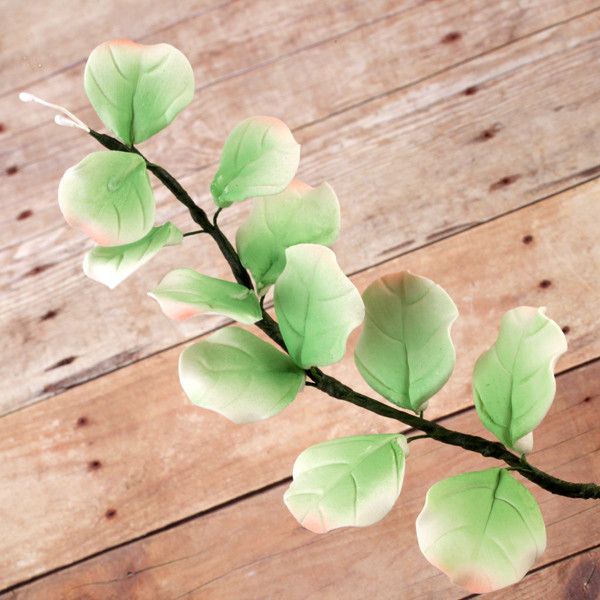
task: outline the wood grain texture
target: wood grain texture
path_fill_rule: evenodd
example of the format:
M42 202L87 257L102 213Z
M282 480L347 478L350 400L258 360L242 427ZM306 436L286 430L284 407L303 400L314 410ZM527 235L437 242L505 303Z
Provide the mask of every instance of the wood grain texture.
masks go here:
M413 523L423 504L426 490L442 477L490 465L483 457L425 440L411 444L403 490L397 505L385 519L371 527L341 529L319 536L302 529L286 511L281 499L285 484L179 526L99 556L12 592L15 600L31 600L51 597L113 600L124 598L257 599L274 598L328 600L363 598L423 600L462 598L465 594L419 555ZM530 460L560 476L582 481L600 469L600 430L595 418L600 402L595 383L600 376L600 361L559 377L556 402L541 426L536 431L536 450ZM540 504L548 530L548 547L538 566L549 563L598 542L600 534L600 507L598 503L563 498L538 489L533 490ZM526 598L596 598L574 593L585 588L583 576L574 572L559 587L566 595L545 595L557 576L543 577L543 571L526 579L520 587L507 589L494 597L515 598L512 590L528 589ZM448 420L449 427L480 434L484 431L473 410ZM588 589L596 584L589 559L577 567L589 577ZM340 432L330 432L329 438Z
M156 355L39 404L0 418L0 500L1 512L0 572L4 586L78 559L282 479L289 473L294 458L304 447L328 437L380 431L399 426L322 396L309 387L293 405L271 420L238 428L215 414L191 406L184 401L177 379L178 347ZM568 328L569 351L558 365L563 370L599 356L600 348L596 312L599 295L597 275L600 261L595 218L600 182L594 182L363 272L352 279L360 290L383 273L409 269L439 282L455 300L461 315L453 330L458 357L455 373L446 388L430 402L429 417L439 416L471 405L470 374L477 355L492 344L502 312L518 305L547 305L549 316ZM328 370L345 382L367 392L349 356ZM62 526L66 519L70 523L66 537ZM11 552L19 547L17 560ZM539 286L544 279L552 284Z
M564 600L597 600L600 596L600 549L596 548L559 562L529 575L518 584L510 589L510 598L517 600L538 600L542 598L560 598ZM506 598L506 592L499 591L485 596L494 600Z
M596 38L600 14L594 13L510 45L427 80L302 129L297 138L306 142L300 176L314 184L326 178L333 184L342 201L343 233L335 248L345 271L353 273L381 260L464 229L598 174L594 158L600 151L596 87L598 82L591 67L597 60L600 44ZM61 225L5 248L0 257L2 267L0 316L11 346L21 348L20 356L2 368L2 409L12 410L206 331L213 321L192 321L178 326L165 321L145 294L170 266L192 266L208 274L223 276L227 271L211 244L188 239L183 249L169 250L114 293L84 279L79 263L88 242ZM235 104L274 89L276 82L290 74L299 54L265 68L262 79L255 71L205 91L209 95L218 90L218 98L209 104L217 121L236 111L251 113L251 106ZM205 208L211 205L206 193L212 169L203 169L182 179ZM173 200L159 193L159 219L173 218L178 225L189 222ZM227 210L222 221L230 236L249 207L241 206ZM311 107L315 102L291 87L290 112L294 102ZM5 221L5 233L19 228L24 222L35 231L34 217L15 223L14 217ZM214 159L221 141L225 127L216 127L211 150ZM322 56L316 50L304 69L311 73ZM365 40L358 37L349 56L355 56L364 48ZM53 222L61 221L56 207L46 209ZM41 179L54 189L56 174ZM219 105L219 98L232 101L230 108ZM479 85L477 94L463 94L474 85ZM378 64L370 64L368 72L378 72ZM41 220L37 207L27 204ZM194 129L191 120L183 130ZM240 100L240 88L248 92ZM197 124L199 115L190 111ZM49 312L57 318L44 319Z
M0 70L2 77L0 84L0 96L5 96L32 84L39 83L81 65L91 48L107 39L120 38L126 35L133 39L164 28L215 8L221 3L216 0L177 0L177 11L169 10L169 6L164 1L162 7L154 0L137 0L133 2L82 0L46 0L42 2L14 2L10 0L1 0L0 5L0 16L3 26L0 59Z

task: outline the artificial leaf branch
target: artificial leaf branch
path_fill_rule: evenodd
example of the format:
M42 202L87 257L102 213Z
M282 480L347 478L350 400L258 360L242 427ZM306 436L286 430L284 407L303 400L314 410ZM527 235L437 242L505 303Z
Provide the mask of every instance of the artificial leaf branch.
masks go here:
M554 494L583 499L600 499L600 485L563 481L532 466L524 456L532 449L534 431L549 409L555 394L554 364L567 345L560 328L539 309L522 306L505 314L496 343L477 360L473 380L475 406L483 424L499 441L454 431L422 416L428 401L448 381L456 359L449 329L459 313L447 293L431 281L405 272L379 278L361 296L339 267L329 246L339 234L339 205L334 190L326 183L313 188L295 178L301 151L289 129L279 119L255 116L237 125L227 139L211 189L216 207L212 220L168 171L147 159L135 146L170 124L193 98L194 74L183 54L166 44L148 46L122 41L104 43L91 53L86 67L85 90L103 122L122 139L94 131L65 109L22 93L23 101L35 101L61 111L55 122L84 130L111 152L95 152L66 172L59 187L59 204L68 221L100 244L83 259L87 276L113 288L167 246L180 244L185 237L206 233L218 246L236 282L215 279L185 268L169 272L151 293L168 317L181 320L209 310L260 328L280 349L237 327L228 327L185 349L179 360L180 383L191 401L241 424L271 417L289 405L305 385L424 433L406 439L401 433L344 437L305 449L294 465L293 482L283 498L296 520L316 533L344 526L366 526L386 516L400 495L410 441L429 438L503 461L508 466L446 478L432 487L416 524L419 545L425 557L463 587L474 592L490 591L519 581L545 549L546 535L541 513L533 495L509 473L513 471ZM318 368L342 360L348 335L365 320L355 353L355 364L368 385L400 409L356 391ZM155 201L146 171L153 173L185 207L199 228L184 234L169 222L154 227ZM218 215L231 204L253 198L253 212L238 231L235 248L218 226ZM276 322L264 309L265 294L273 285Z

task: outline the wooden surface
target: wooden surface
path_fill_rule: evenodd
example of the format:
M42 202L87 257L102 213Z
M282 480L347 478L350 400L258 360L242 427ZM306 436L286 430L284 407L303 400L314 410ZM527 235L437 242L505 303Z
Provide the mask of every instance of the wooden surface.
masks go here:
M432 402L428 417L448 418L452 427L482 433L471 403L469 379L475 357L492 342L500 315L513 305L544 305L566 332L570 350L561 360L557 401L536 435L534 463L572 481L600 480L600 393L600 283L600 0L289 1L77 2L18 3L1 0L0 148L3 201L0 216L0 325L3 343L0 377L0 584L4 598L457 598L466 595L424 561L415 542L414 523L428 486L447 474L490 465L484 458L427 441L413 444L401 500L389 516L373 528L340 530L320 537L299 528L280 502L295 456L310 443L346 434L396 430L396 424L308 390L288 409L270 421L240 428L186 403L177 381L176 360L186 342L226 323L216 316L175 324L165 319L145 294L170 267L187 266L221 277L228 271L208 239L192 238L165 252L113 292L82 277L80 260L89 243L65 225L56 206L56 186L63 171L97 146L79 132L54 127L51 112L19 104L15 94L23 89L68 106L92 126L100 126L81 89L84 58L95 44L113 36L172 43L184 51L194 66L199 91L193 103L169 128L142 146L146 154L173 171L206 209L211 209L207 190L224 137L235 122L251 114L275 114L290 123L303 147L300 176L313 185L327 179L335 188L342 204L342 235L335 247L341 265L361 290L380 274L406 268L440 282L455 300L462 314L453 331L459 359L451 382ZM533 573L518 585L491 598L598 598L600 530L597 504L560 498L535 489L548 527L548 549ZM159 217L192 229L184 210L158 186ZM367 392L349 358L327 370ZM226 210L221 221L230 237L248 210L244 205Z

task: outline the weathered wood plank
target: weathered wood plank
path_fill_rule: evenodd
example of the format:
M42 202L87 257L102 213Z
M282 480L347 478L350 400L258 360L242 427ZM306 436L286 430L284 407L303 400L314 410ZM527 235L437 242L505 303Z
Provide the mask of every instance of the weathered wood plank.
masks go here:
M92 47L108 39L123 37L125 34L134 39L152 31L160 30L193 15L204 14L219 6L218 0L178 0L176 12L172 4L147 0L137 0L133 2L82 0L67 3L63 0L46 0L42 2L14 2L10 0L1 0L0 5L0 16L3 22L2 49L0 56L0 70L2 77L0 84L0 95L4 96L16 90L72 69L82 61ZM5 119L6 114L0 111Z
M296 128L416 81L551 24L556 11L538 8L523 12L516 0L493 4L484 0L452 1L389 14L384 20L376 19L360 27L351 27L352 19L359 19L352 10L342 21L340 35L334 36L336 29L320 44L295 47L278 61L275 54L260 67L235 69L235 62L228 53L223 61L231 70L201 90L195 102L181 115L173 126L145 144L144 149L152 156L167 155L179 176L216 162L225 134L234 123L252 114L275 113ZM44 111L26 109L14 98L10 98L11 106L2 111L15 116L17 128L25 127L17 121L32 113L45 124L40 128L27 129L5 141L4 159L7 168L18 167L18 172L6 178L7 214L14 214L0 225L0 235L4 246L63 225L55 206L55 178L95 146L78 132L58 130ZM411 94L408 106L400 107L399 118L409 107L415 109L436 101L469 86L462 71L443 85L426 86L420 102ZM563 47L564 43L540 45L550 34L546 33L526 50L501 55L514 68ZM193 45L204 37L196 35L174 39L191 58L201 80L206 47ZM82 95L80 116L94 127L99 123ZM455 27L461 29L464 37L451 43L441 41ZM586 34L580 27L569 33L570 44L590 33L591 21ZM26 222L14 221L23 209L24 201L33 214ZM265 43L272 53L283 51L277 35L274 43ZM220 28L211 28L227 38L229 20L225 19ZM304 39L304 21L298 20L295 30L300 40ZM81 69L70 77L76 82L81 95ZM238 28L249 27L247 18Z
M312 183L328 178L340 194L344 216L342 237L336 245L342 267L349 273L529 202L596 174L594 158L600 151L600 126L596 98L600 90L591 65L596 64L600 49L596 34L600 21L600 15L594 14L512 45L404 91L383 98L302 130L297 136L307 143L300 175ZM0 312L12 347L22 348L20 358L7 369L2 390L4 411L17 407L206 331L211 321L193 321L179 326L165 321L145 294L170 265L187 265L218 276L227 273L209 241L188 240L182 249L170 250L113 293L85 280L79 267L86 243L82 237L61 227L6 249L0 256L4 269ZM178 206L161 192L160 219L176 215L176 223L187 223ZM207 189L211 173L205 169L183 180L194 194ZM226 211L223 221L231 235L248 206L242 206ZM474 96L462 93L477 81L480 89ZM59 315L56 319L43 319L50 311ZM208 207L211 200L201 194L203 206ZM41 355L41 363L30 359Z
M0 418L0 504L3 508L0 541L0 571L5 585L72 561L203 510L287 476L293 459L301 449L326 437L381 430L395 426L375 416L358 413L356 408L323 398L308 388L294 404L272 420L239 428L213 414L185 403L177 381L176 361L181 348L174 348L81 386L53 399ZM501 313L516 305L547 305L549 314L569 330L570 349L558 365L562 370L600 356L600 325L597 320L599 251L595 218L600 182L594 182L382 265L353 277L360 290L380 274L407 268L430 277L445 287L458 305L461 316L453 331L459 357L455 373L445 390L432 400L428 415L439 416L470 405L470 374L477 355L493 341ZM349 357L328 370L347 383L367 392ZM68 538L62 530L65 519L70 522ZM579 421L579 411L563 427Z
M413 522L421 509L427 489L442 477L494 464L477 455L425 440L412 444L403 490L396 507L384 520L372 527L337 530L320 537L300 528L283 506L281 496L287 484L97 557L14 591L13 598L21 600L52 597L97 599L144 598L260 599L271 598L330 600L341 598L415 599L460 598L465 594L419 555ZM560 377L555 405L536 433L536 449L531 461L562 477L584 481L600 471L599 431L596 416L600 400L596 388L600 377L600 361ZM548 547L540 563L544 565L598 542L600 534L600 504L554 496L535 487L548 530ZM558 597L542 593L550 583L541 572L530 577L518 588L506 589L495 597L514 598L513 590L529 589L527 598ZM473 433L483 433L474 411L449 419L448 426ZM582 573L575 572L562 584L565 592L585 589ZM589 560L578 566L589 574L593 567ZM354 431L364 431L364 425L354 422ZM122 526L126 526L127 515L118 515ZM589 578L588 584L598 585L596 579ZM571 598L596 598L579 594ZM331 431L327 438L341 433ZM324 408L332 401L323 400Z
M532 600L560 598L564 600L597 600L600 596L600 548L594 549L577 555L530 574L519 583L510 589L510 598L514 600ZM499 591L485 596L493 600L497 600L508 597L503 592Z

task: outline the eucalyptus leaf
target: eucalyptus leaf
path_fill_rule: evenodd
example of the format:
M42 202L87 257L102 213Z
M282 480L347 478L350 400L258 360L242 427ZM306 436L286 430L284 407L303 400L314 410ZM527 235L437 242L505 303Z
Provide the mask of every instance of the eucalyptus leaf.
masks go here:
M402 407L418 412L424 409L428 400L445 384L453 370L455 362L455 352L450 335L450 329L458 314L455 304L442 288L428 279L405 272L383 276L372 283L363 294L366 311L365 323L355 350L355 363L363 378L373 389L392 402Z
M286 249L286 265L275 285L274 299L275 309L282 335L290 355L298 365L304 368L333 364L343 358L349 333L360 324L364 317L364 307L360 294L338 266L334 252L324 246L312 244L299 244Z
M169 272L149 295L159 303L163 312L170 318L176 320L183 320L197 315L203 312L215 313L224 315L242 323L249 324L259 321L262 317L262 313L257 296L253 291L239 284L203 275L189 268L181 268Z
M192 100L195 88L194 75L189 61L179 50L168 44L143 45L127 40L116 40L100 44L91 52L85 68L84 81L85 91L92 105L105 125L118 135L126 144L131 145L144 141L170 124L175 118Z
M493 346L478 358L473 375L473 393L477 412L485 427L506 445L522 452L532 451L532 431L537 427L548 411L554 398L556 387L553 371L556 361L567 348L566 338L560 327L545 315L545 308L523 307L510 310L502 317L499 334Z
M409 454L406 439L402 434L376 434L341 438L318 444L307 449L300 454L293 467L293 481L284 496L284 502L292 514L302 526L316 533L323 533L336 528L347 526L368 526L380 520L391 510L401 491L405 467L405 457Z
M137 154L117 151L98 151L90 154L77 164L66 171L60 182L58 192L59 206L67 222L71 225L80 229L100 245L109 246L128 244L139 240L147 234L153 226L155 213L155 201L144 159Z
M226 140L222 153L219 168L211 184L211 192L218 207L225 207L251 197L277 194L283 191L292 180L298 167L300 156L300 148L288 127L281 121L275 117L257 116L245 120L236 126Z
M144 238L127 245L107 247L98 246L86 253L83 263L83 269L86 276L113 289L138 269L150 260L166 245L178 245L183 239L182 232L170 222L158 227L154 227Z
M267 197L254 199L252 212L238 230L236 238L236 244L242 263L252 274L261 295L274 283L285 267L285 251L288 247L302 243L332 244L338 238L340 225L340 209L336 194L329 184L324 183L317 188L313 188L295 178L286 189L279 194Z
M226 327L213 334L206 339L189 347L181 354L179 362L179 375L181 384L186 394L194 404L215 411L238 424L252 422L268 418L278 413L291 403L304 385L305 375L289 357L251 333L237 327Z
M417 537L420 549L429 562L445 573L454 583L473 593L483 593L493 591L515 583L521 579L546 549L546 532L540 509L533 495L504 469L492 468L482 471L463 474L440 481L430 488L427 494L425 505L416 522Z

